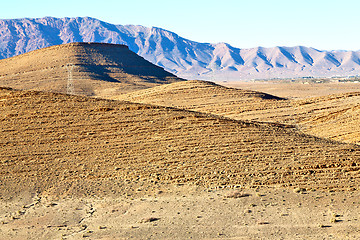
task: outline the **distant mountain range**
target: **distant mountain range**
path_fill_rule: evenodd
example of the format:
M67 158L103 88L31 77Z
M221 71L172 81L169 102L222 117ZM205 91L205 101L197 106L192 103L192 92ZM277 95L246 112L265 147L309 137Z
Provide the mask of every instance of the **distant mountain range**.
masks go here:
M136 25L116 25L104 22L90 17L62 18L45 17L45 18L30 19L28 18L20 19L0 20L0 59L7 58L37 49L70 42L96 42L120 44L125 44L133 51L153 63L164 68L180 77L191 79L200 79L218 81L234 81L238 80L301 77L311 76L316 77L347 76L360 75L360 51L322 51L304 46L264 48L260 47L248 49L241 49L233 47L226 43L200 43L183 38L172 32L154 27L150 28Z

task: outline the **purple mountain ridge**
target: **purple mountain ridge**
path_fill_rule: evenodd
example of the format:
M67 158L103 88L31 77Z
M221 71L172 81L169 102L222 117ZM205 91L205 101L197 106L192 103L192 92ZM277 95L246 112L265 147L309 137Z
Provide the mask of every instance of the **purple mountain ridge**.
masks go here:
M188 79L197 79L217 81L238 81L252 79L286 78L303 77L317 77L350 76L360 75L360 51L322 51L312 48L302 46L290 47L284 47L240 49L225 43L200 43L183 38L172 32L160 28L135 25L116 25L104 22L90 17L62 18L45 17L33 19L32 18L0 20L0 59L6 58L49 46L72 42L96 42L120 44L128 45L129 49L151 62L180 77Z

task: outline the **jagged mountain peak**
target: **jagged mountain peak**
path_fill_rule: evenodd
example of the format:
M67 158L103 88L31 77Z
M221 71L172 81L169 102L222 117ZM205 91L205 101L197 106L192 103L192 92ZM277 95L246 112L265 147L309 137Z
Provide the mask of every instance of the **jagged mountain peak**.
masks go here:
M63 18L45 17L43 18L29 18L0 20L0 58L7 58L40 48L71 42L98 42L120 44L125 44L133 51L153 63L158 65L179 76L190 79L233 80L242 80L258 78L294 77L309 76L322 77L326 76L355 75L360 75L360 51L322 51L310 47L300 46L291 47L279 46L271 48L259 47L248 49L242 49L234 47L227 43L200 43L186 39L173 32L157 27L146 27L139 25L115 25L90 17Z

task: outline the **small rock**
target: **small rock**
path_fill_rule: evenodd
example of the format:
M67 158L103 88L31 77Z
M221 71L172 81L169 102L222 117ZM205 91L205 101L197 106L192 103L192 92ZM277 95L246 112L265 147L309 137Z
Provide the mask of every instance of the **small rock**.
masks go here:
M20 215L24 215L25 213L25 211L19 210L18 213Z
M146 218L141 220L140 222L143 223L145 223L157 221L161 218L149 217L151 218Z
M248 197L251 195L246 193L242 193L239 191L234 191L232 192L231 192L225 195L227 196L224 197L229 198L237 198Z
M306 192L306 189L302 188L296 188L292 191L294 191L294 193L302 193Z

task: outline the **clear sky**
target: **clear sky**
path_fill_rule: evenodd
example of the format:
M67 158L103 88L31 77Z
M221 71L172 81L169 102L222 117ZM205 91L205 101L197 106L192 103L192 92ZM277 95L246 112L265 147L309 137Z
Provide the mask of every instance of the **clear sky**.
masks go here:
M60 17L90 16L114 24L135 24L149 27L154 26L163 28L176 33L185 38L200 42L208 42L212 43L225 42L239 48L286 46L295 46L300 45L317 48L323 50L360 50L360 0L354 0L222 0L183 0L179 1L165 0L100 0L96 1L88 0L63 0L59 1L43 0L8 0L1 3L0 18L6 19L30 17L34 18L47 16Z

